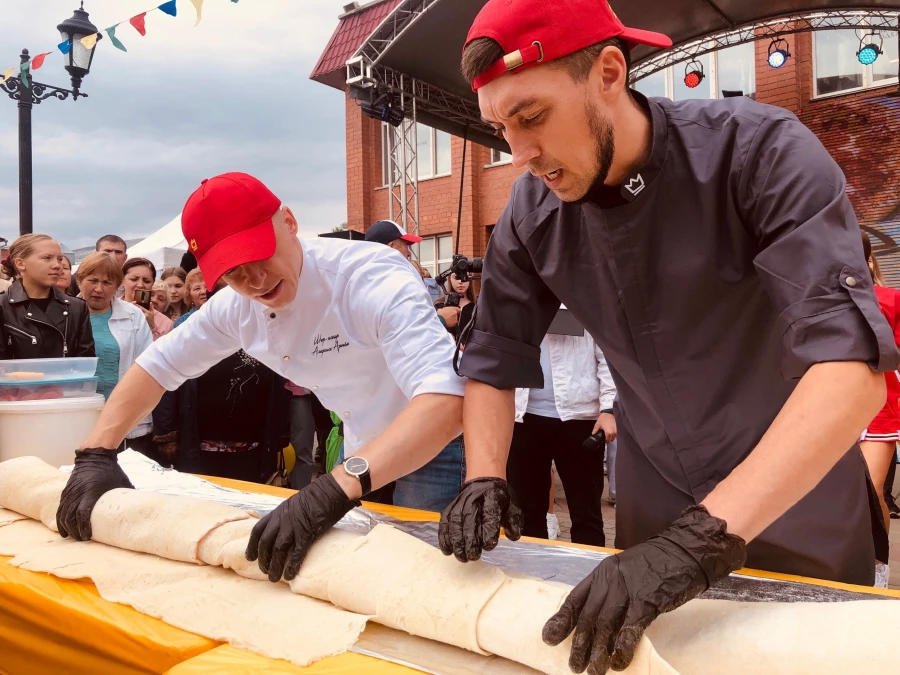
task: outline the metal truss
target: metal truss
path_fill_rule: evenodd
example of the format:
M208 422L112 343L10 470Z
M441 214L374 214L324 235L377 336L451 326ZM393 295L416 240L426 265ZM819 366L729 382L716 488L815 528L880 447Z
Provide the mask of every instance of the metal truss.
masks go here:
M378 63L383 53L402 32L432 5L441 0L403 0L381 23L357 51L354 56L364 55L369 63Z
M411 113L405 116L399 127L386 126L387 133L381 136L388 144L388 158L389 218L401 225L405 231L418 234L419 225L418 173L417 144L416 100L411 99ZM405 111L405 95L401 94L400 99Z
M754 41L770 39L786 35L816 30L861 29L876 31L900 31L900 10L834 10L823 12L790 15L752 24L731 30L708 35L657 54L637 63L632 70L632 82L676 64L681 63L718 50Z

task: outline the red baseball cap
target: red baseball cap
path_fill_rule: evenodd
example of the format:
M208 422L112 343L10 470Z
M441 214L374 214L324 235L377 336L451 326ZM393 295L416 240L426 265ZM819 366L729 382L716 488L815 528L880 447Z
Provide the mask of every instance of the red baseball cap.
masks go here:
M282 203L261 181L245 173L231 172L203 180L200 187L188 198L182 213L182 230L189 248L196 257L208 288L213 289L222 275L229 270L240 265L270 258L275 253L276 245L273 218Z
M660 33L624 27L606 0L489 0L478 14L467 36L466 45L478 38L491 38L499 43L507 54L474 79L473 92L507 72L516 72L560 58L600 42L616 37L626 40L630 47L641 44L665 48L672 47L672 39Z

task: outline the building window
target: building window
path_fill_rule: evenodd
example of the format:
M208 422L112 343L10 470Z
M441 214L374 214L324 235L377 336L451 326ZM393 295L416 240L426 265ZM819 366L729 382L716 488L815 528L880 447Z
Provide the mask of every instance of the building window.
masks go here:
M490 165L507 164L512 162L512 155L508 153L492 148L491 147Z
M433 277L450 268L452 262L453 248L451 235L443 235L423 238L422 243L410 245L411 251L422 267L428 270Z
M417 142L416 156L418 175L420 180L449 175L451 171L451 142L449 134L418 123L416 128ZM390 180L391 163L390 159L393 152L399 166L400 150L400 129L382 122L382 185L387 185L399 182L399 170L395 167L394 181Z
M686 63L677 64L643 78L634 83L633 88L649 97L667 97L675 100L719 98L724 96L723 91L740 91L745 96L755 99L755 43L746 43L701 56L696 59L703 66L704 78L696 88L688 88L684 83Z
M883 54L869 67L860 63L856 55L860 45L860 37L864 31L849 30L818 31L813 33L815 94L821 96L852 91L887 84L897 80L898 51L895 35L883 33Z

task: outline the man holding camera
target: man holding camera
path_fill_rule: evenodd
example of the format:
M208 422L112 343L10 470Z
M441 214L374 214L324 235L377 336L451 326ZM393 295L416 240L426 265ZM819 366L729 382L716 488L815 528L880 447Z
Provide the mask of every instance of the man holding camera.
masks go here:
M405 259L384 247L332 239L298 239L298 224L291 210L257 179L244 173L228 173L203 181L182 210L182 229L210 289L222 278L229 287L217 293L179 329L153 343L118 384L76 458L74 468L61 497L56 519L61 534L83 540L91 537L90 515L95 503L108 489L133 487L117 462L115 450L130 429L153 409L166 389L171 391L241 349L287 379L313 391L325 406L336 411L343 422L345 462L299 491L255 525L247 550L248 559L257 561L272 582L295 577L310 545L369 493L393 481L411 480L404 505L417 506L417 500L441 498L446 505L460 490L462 449L455 463L433 461L460 432L464 380L452 371L454 344L438 321L422 281Z
M594 0L487 0L468 34L461 71L477 92L482 117L509 142L514 164L531 172L518 179L488 249L475 323L465 347L460 371L468 377L464 412L468 481L459 498L442 514L439 538L443 552L471 561L493 546L500 525L515 539L522 521L505 477L516 387L542 386L539 345L561 302L580 320L607 357L618 390L617 545L625 552L605 559L544 626L543 639L554 646L575 631L570 663L575 672L621 670L630 663L643 630L660 614L688 601L742 566L869 585L874 582L876 545L886 546L886 532L856 439L885 402L884 372L896 369L900 358L889 327L878 309L842 173L816 137L789 112L741 97L710 101L649 99L628 88L629 49L636 44L672 46L664 35L624 27L607 3Z

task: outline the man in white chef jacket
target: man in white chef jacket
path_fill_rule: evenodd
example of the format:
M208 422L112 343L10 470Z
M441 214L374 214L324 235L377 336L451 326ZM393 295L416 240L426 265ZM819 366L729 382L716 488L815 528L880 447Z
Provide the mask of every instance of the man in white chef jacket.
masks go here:
M371 491L413 472L427 492L443 479L423 469L462 429L462 398L466 381L452 370L454 344L438 320L421 279L401 255L384 246L333 239L299 240L293 212L257 179L244 173L228 173L204 181L188 200L182 214L183 233L211 289L221 277L230 288L221 291L185 323L145 351L114 390L95 427L76 456L75 467L62 496L56 520L61 534L83 540L91 537L90 514L96 501L109 489L132 486L116 462L116 450L128 431L155 407L165 390L172 390L241 349L286 378L308 388L344 420L345 454L349 459L283 503L254 527L247 553L273 581L294 578L310 545ZM463 472L460 467L455 473L456 491Z

